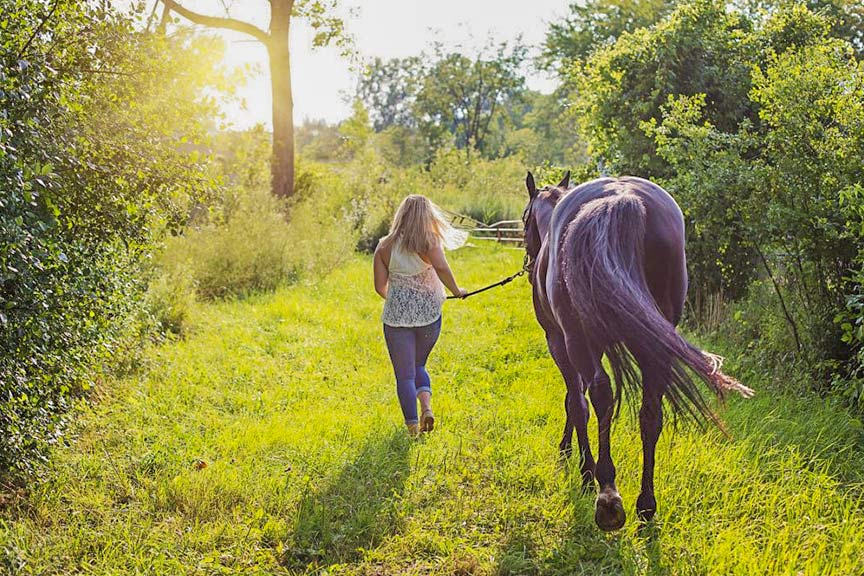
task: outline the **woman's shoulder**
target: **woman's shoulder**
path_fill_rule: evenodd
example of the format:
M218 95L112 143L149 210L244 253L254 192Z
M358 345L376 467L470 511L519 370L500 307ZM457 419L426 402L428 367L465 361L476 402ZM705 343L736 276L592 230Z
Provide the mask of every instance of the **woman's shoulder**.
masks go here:
M378 240L374 253L378 257L382 258L385 263L389 265L390 260L394 245L393 241L388 235Z
M378 252L384 249L388 249L392 246L392 242L389 236L384 236L378 240L376 245L375 252Z

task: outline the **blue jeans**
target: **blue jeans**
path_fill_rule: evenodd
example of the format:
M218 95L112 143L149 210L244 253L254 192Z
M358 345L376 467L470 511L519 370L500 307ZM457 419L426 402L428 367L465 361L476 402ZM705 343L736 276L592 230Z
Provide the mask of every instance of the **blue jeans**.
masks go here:
M441 328L441 316L434 323L418 327L394 327L384 324L384 335L390 357L394 370L397 387L397 393L406 424L415 424L419 422L417 411L417 393L425 391L431 393L431 384L429 375L425 367L426 362L439 336Z

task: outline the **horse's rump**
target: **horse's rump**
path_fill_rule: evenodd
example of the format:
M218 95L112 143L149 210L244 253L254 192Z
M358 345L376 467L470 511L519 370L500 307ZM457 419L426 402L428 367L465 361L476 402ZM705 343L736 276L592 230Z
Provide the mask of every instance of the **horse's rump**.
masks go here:
M642 384L633 361L635 357L642 371L654 369L670 371L665 394L676 414L688 416L702 424L707 420L720 424L687 369L704 381L720 398L730 389L747 395L753 392L719 371L718 357L703 352L681 337L672 322L662 314L648 286L645 268L646 205L634 191L619 189L591 200L581 206L564 231L558 256L569 304L581 324L586 336L598 350L603 350L609 359L616 385L616 413L619 409L623 390L640 393Z

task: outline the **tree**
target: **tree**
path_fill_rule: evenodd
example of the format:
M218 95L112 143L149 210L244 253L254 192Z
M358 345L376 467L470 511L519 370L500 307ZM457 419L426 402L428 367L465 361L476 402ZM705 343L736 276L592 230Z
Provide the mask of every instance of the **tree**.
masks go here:
M572 82L577 86L576 107L581 125L595 157L617 172L646 177L670 176L670 169L667 162L657 154L655 141L647 136L640 122L659 121L669 96L705 94L706 110L709 119L722 130L733 130L742 119L754 116L747 94L750 88L751 46L748 42L752 25L743 15L728 9L724 0L695 0L680 5L669 17L654 26L623 34L614 45L592 54L583 66L571 70Z
M452 134L458 148L463 149L469 159L473 149L483 152L493 119L502 109L506 101L519 97L524 89L525 79L521 69L527 49L518 42L512 48L502 42L490 53L480 53L473 59L459 53L444 54L440 46L436 47L436 59L425 75L417 94L414 110L421 130L433 146L439 143L444 133Z
M471 58L460 52L445 52L440 44L433 45L431 52L415 57L383 61L378 58L368 66L358 85L357 97L367 108L375 130L380 133L386 131L395 140L411 141L410 149L418 137L425 141L426 160L430 162L437 150L451 143L470 157L475 150L488 155L505 147L499 142L490 142L490 135L512 129L512 115L524 112L525 79L522 68L527 51L519 41L511 46L506 43L488 45ZM415 155L403 149L399 157L404 159Z
M421 79L424 73L423 57L408 57L385 60L377 58L367 66L365 72L361 75L357 90L357 98L363 102L369 110L375 131L379 132L395 126L412 128L416 126L416 120L413 114L413 107Z
M503 140L501 155L520 154L530 166L541 166L547 163L559 166L572 166L586 163L584 144L579 137L578 130L572 129L564 89L560 87L554 92L548 95L526 89L524 96L522 109L512 115L513 127L502 134L495 134L498 140Z
M331 15L339 0L270 0L270 18L269 31L265 31L250 23L228 17L214 17L191 11L174 0L159 0L164 6L163 22L172 10L193 23L207 27L231 30L246 34L262 43L267 49L271 79L273 132L271 170L271 190L277 197L289 197L293 195L294 185L294 129L289 37L292 18L296 16L308 19L317 33L314 40L315 46L322 46L334 41L347 51L351 41L345 34L342 20Z
M810 12L825 19L831 36L848 41L856 52L858 59L864 58L864 4L859 0L738 0L734 3L753 15L751 19L768 21L776 20L775 15L784 13L788 16L796 8L805 8ZM791 30L793 34L800 34L800 30Z

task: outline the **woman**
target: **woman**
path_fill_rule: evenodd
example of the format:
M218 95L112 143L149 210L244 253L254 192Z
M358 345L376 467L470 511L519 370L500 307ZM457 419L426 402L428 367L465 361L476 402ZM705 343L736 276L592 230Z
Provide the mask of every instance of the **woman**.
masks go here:
M444 285L456 296L464 297L467 292L458 286L444 254L444 249L454 249L464 244L468 233L453 228L434 204L422 195L410 195L403 200L396 213L389 234L380 241L374 255L374 282L376 291L385 301L383 316L384 334L397 383L397 393L405 421L411 435L431 431L434 426L434 417L431 406L431 388L429 375L425 367L427 359L440 334L442 305L445 299ZM420 402L420 418L417 409L418 398Z

